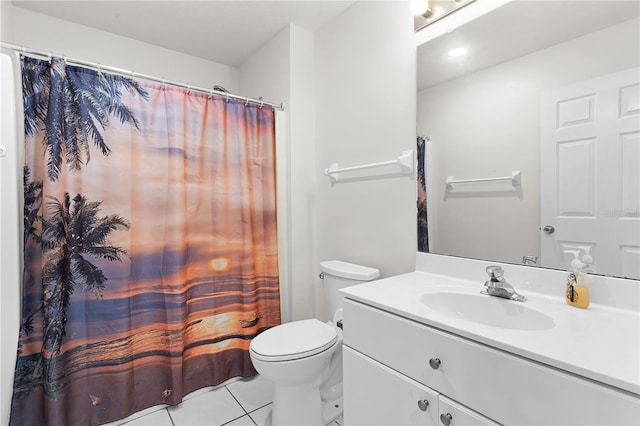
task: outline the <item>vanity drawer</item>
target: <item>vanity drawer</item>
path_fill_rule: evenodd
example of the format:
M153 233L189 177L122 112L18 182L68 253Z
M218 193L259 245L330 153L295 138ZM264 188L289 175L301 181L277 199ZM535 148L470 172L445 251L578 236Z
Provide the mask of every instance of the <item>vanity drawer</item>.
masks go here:
M345 298L343 302L344 312L344 343L389 367L503 424L534 425L557 424L568 425L640 424L640 398L544 365L462 338Z
M344 391L344 416L345 424L350 426L363 425L393 426L400 425L408 426L412 425L435 426L439 424L438 393L411 379L343 345Z

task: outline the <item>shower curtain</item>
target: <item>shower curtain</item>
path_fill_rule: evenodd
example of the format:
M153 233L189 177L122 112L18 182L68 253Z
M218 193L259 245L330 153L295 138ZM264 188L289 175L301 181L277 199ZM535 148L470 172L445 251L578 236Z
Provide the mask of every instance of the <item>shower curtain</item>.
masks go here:
M417 248L419 252L429 252L428 222L427 207L426 174L425 175L426 153L426 147L427 139L418 135L417 140L417 198Z
M252 337L280 322L275 195L274 110L243 102L65 64L61 59L43 60L22 56L22 74L25 120L24 204L24 268L22 313L11 415L11 425L94 425L116 420L153 405L179 403L184 395L203 387L219 384L232 377L255 375L247 350Z

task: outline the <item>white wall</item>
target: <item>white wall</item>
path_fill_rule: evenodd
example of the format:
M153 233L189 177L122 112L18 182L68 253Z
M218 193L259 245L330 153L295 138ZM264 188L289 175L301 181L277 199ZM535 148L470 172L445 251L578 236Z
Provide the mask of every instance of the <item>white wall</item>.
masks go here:
M13 7L11 12L13 16L13 38L3 40L17 45L52 52L70 57L103 64L201 87L211 87L216 84L224 87L235 94L239 87L238 69L146 43L59 19L17 7Z
M316 154L315 119L315 104L316 100L314 84L315 68L314 56L315 40L313 34L298 27L293 26L292 30L291 57L291 97L289 102L290 132L290 176L289 180L290 200L291 239L290 250L292 297L292 320L314 317L322 317L322 294L314 284L320 271L316 257L317 245L317 231L315 190L315 169L309 165L314 163Z
M335 161L342 167L396 159L404 150L415 149L416 91L416 51L413 39L413 19L405 2L357 2L316 34L316 160L314 170L316 178L316 206L318 237L318 260L339 259L378 268L384 277L414 270L416 246L416 177L379 178L337 184L332 187L322 171Z
M20 220L18 216L21 209L19 201L18 184L21 171L19 167L21 155L19 148L17 119L14 114L18 106L14 94L16 89L14 76L12 70L12 52L2 49L0 79L0 142L7 150L7 157L0 157L0 425L8 424L13 387L13 379L17 346L20 309L20 283L21 259ZM13 6L8 2L0 0L0 40L11 41L13 34Z
M314 183L314 169L308 165L313 164L315 139L314 130L314 92L313 87L314 65L313 56L314 38L311 32L291 24L266 44L241 66L240 73L241 93L260 94L275 102L284 102L287 119L287 142L278 146L278 170L279 180L278 229L281 242L279 251L283 321L309 318L316 316L316 290L313 285L318 269L315 256Z
M288 193L289 202L279 212L279 230L288 233L286 246L279 256L289 259L288 268L280 271L290 290L289 300L283 300L283 310L289 310L291 320L314 317L325 318L322 283L318 276L318 261L334 258L378 267L387 275L413 270L415 258L415 180L404 178L338 185L331 189L322 171L330 161L360 162L396 158L404 149L415 149L415 56L411 18L404 3L393 2L359 2L315 34L294 25L289 26L256 52L240 69L240 92L254 96L259 94L272 101L284 100L288 123L288 142L283 156L279 156L279 169L286 168L289 176L281 190ZM360 202L374 204L375 210L362 217ZM395 89L383 97L378 89L387 86ZM365 161L361 152L365 146L369 152ZM372 98L386 100L375 106ZM328 139L321 136L328 132L333 135ZM370 128L367 136L361 128ZM385 123L375 127L370 123ZM366 72L361 64L368 64Z
M6 1L0 1L0 40L5 41L10 41L13 35L13 7L10 2Z
M292 30L290 26L285 28L253 54L240 68L240 92L253 97L262 96L267 100L273 102L283 102L287 109L287 113L277 112L277 131L280 127L281 120L285 120L283 131L276 132L276 184L278 189L277 200L278 253L279 261L281 312L282 321L287 323L291 318L291 269L290 258L291 236L290 205L290 190L289 186L290 176L290 129L287 117L290 98L290 49Z
M18 337L20 306L20 301L21 239L20 227L21 221L19 214L21 207L19 189L22 174L19 131L23 127L18 125L19 109L20 104L16 99L15 93L20 80L14 77L18 75L14 68L12 57L3 53L0 56L1 61L0 82L0 143L5 150L4 156L0 156L0 320L0 424L8 424Z
M637 32L638 18L525 56L422 91L418 95L418 133L431 136L430 169L432 187L429 196L429 202L436 212L429 219L429 225L435 229L432 252L520 263L523 255L539 255L540 173L540 95L542 91L639 65L640 43ZM450 175L463 179L467 178L511 175L511 170L522 170L522 186L519 192L504 183L475 187L467 186L464 191L445 193L444 179ZM521 250L512 250L515 244Z

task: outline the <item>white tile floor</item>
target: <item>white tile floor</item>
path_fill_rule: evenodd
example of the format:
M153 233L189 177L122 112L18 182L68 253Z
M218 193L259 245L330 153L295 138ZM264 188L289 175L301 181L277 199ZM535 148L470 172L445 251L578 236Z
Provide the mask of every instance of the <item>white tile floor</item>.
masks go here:
M265 426L271 407L273 390L270 382L257 375L253 377L237 381L212 389L197 391L187 396L180 405L161 408L155 407L133 415L125 422L113 423L118 425L135 426L196 426L200 425L219 426ZM342 426L344 419L340 418L326 426Z

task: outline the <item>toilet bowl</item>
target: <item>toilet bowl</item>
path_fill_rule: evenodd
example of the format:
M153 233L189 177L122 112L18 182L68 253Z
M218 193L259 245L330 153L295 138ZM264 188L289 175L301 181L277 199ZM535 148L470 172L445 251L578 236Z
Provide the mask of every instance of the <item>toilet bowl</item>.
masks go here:
M271 425L325 425L342 414L342 330L336 325L342 318L340 288L369 281L379 276L378 269L337 261L320 262L327 309L333 319L325 323L316 319L301 320L280 325L265 331L253 339L250 345L250 356L256 370L265 378L273 382L274 388L274 397L270 419Z

